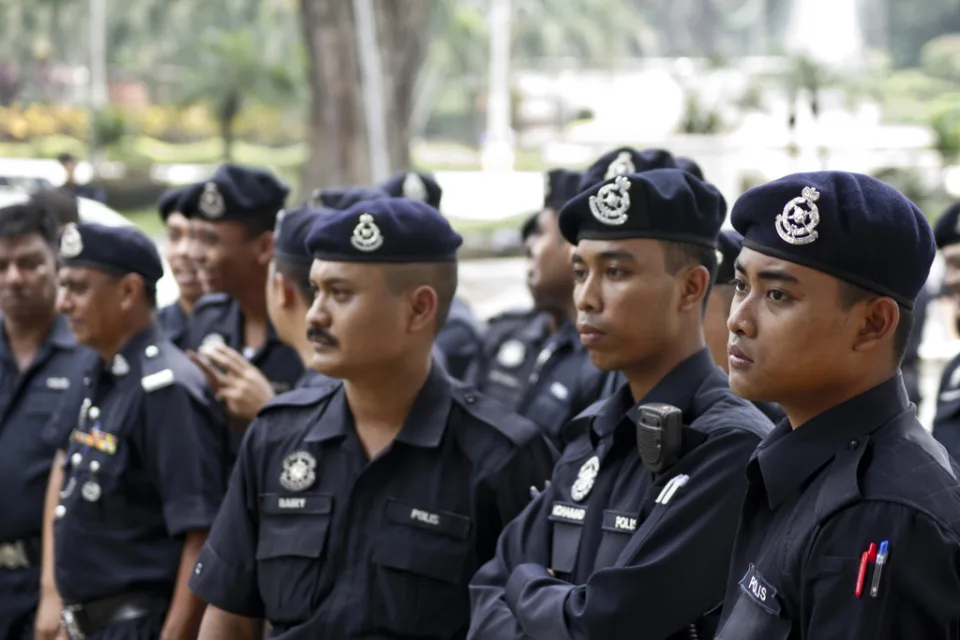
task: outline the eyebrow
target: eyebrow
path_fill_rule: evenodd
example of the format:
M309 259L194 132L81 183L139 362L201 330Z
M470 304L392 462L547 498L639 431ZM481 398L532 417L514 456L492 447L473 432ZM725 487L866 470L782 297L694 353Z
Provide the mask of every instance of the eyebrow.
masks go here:
M800 280L791 274L781 269L765 269L756 273L755 277L760 280L785 282L795 284L800 284ZM734 266L736 271L741 274L747 274L739 259L737 259Z
M630 261L636 261L635 256L629 252L624 250L608 250L596 254L595 258L599 261L611 261L615 260ZM572 257L573 262L584 262L584 259L575 251Z
M311 278L311 282L316 286L328 286L343 285L352 285L352 282L342 277L332 277L330 278Z

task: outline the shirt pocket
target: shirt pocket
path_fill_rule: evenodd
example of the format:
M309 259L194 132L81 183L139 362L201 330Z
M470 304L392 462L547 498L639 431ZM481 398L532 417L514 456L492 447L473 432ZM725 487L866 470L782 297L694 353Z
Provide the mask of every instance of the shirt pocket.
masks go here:
M558 442L563 428L572 417L572 395L573 391L562 382L558 381L543 380L534 392L536 394L522 413L526 417L540 426L554 442Z
M266 493L259 496L261 519L256 551L258 586L267 617L278 622L291 623L307 619L316 605L314 601L323 566L325 552L333 511L333 495L318 493Z
M466 628L469 618L468 582L475 568L471 562L471 544L473 524L469 517L428 507L415 507L390 498L385 507L385 521L372 556L374 584L370 594L376 601L373 606L374 618L378 630L407 636L447 638Z
M791 622L783 617L781 605L777 594L762 577L752 564L739 584L740 594L729 617L714 640L788 640L791 635Z
M638 514L606 510L603 513L602 534L595 561L594 570L615 566L620 555L638 526Z

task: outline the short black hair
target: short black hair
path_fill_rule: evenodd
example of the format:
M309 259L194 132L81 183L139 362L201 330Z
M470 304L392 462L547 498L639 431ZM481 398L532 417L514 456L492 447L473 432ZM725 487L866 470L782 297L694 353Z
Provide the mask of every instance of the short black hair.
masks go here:
M0 209L0 237L5 238L35 234L40 236L48 246L56 252L58 247L59 225L55 217L44 206L38 206L33 200L24 203L8 206Z
M310 278L311 263L307 261L300 261L284 259L274 256L274 269L286 279L291 281L303 298L305 302L309 305L313 299L314 295L314 287Z
M74 162L77 160L76 156L71 153L67 152L63 152L57 155L57 161L62 164L65 164L69 162Z
M61 227L67 224L80 222L77 199L71 195L59 190L44 189L31 195L31 201L34 205L43 209L51 214L57 221Z
M914 323L914 314L911 310L898 303L900 318L893 337L894 364L899 367L905 355ZM839 299L841 310L847 311L860 302L868 302L884 296L840 279Z
M660 241L665 257L665 267L668 273L675 274L684 267L691 266L702 266L707 269L709 276L708 287L702 302L702 312L705 313L708 299L711 293L718 266L715 249L699 245L669 241Z
M455 295L458 283L458 267L456 261L448 262L396 264L387 265L384 271L388 287L395 293L399 293L413 287L424 285L432 287L437 293L437 314L436 330L439 331L446 321Z

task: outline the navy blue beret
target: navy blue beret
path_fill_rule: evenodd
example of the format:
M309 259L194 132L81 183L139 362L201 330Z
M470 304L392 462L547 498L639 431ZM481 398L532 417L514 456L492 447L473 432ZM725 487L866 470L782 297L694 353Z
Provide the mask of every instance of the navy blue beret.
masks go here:
M579 192L578 187L583 174L581 172L562 169L556 169L545 173L544 207L559 211L566 202L576 196Z
M538 233L539 233L539 212L535 212L524 219L521 228L521 240L525 242L530 237Z
M679 168L675 159L668 151L655 149L640 151L627 147L621 147L603 155L583 174L577 188L578 193L597 185L617 175L642 173L650 170Z
M267 218L272 220L283 207L290 189L268 170L232 164L224 164L207 180L189 187L180 200L181 212L188 217L214 221L241 221Z
M960 243L960 202L957 202L946 209L941 215L937 221L934 228L934 235L937 247L941 249L948 245Z
M732 224L744 237L744 247L781 259L807 266L895 300L909 309L927 278L935 253L933 233L922 213L911 201L891 186L866 175L835 171L793 174L747 191L733 206Z
M164 223L173 212L179 211L179 202L187 190L187 187L176 187L167 190L161 195L158 201L158 209L161 217Z
M274 253L276 257L290 261L308 264L312 262L313 258L306 248L306 240L314 223L320 216L331 214L331 210L316 208L305 207L289 211L282 211L278 214L274 232Z
M717 284L730 284L734 279L736 274L734 265L737 258L742 249L743 243L743 238L736 230L722 230L718 238L718 249L717 253L718 263L718 267L714 281Z
M404 198L424 202L439 210L442 197L442 189L433 177L425 173L411 172L395 174L379 187L391 197Z
M345 211L337 211L318 217L308 235L305 247L315 259L330 261L412 263L454 261L463 238L452 229L446 218L435 209L424 203L407 199L390 198L359 203Z
M676 157L675 160L677 167L692 174L702 181L704 180L704 175L702 170L698 164L692 159L685 157Z
M349 186L344 187L314 190L312 198L314 205L340 211L348 209L358 203L391 197L386 192L379 188L373 187Z
M64 266L90 267L124 275L134 273L141 275L148 286L155 286L163 275L163 265L155 243L134 227L114 227L91 223L83 224L71 224L66 225L61 235L60 254Z
M700 245L715 248L719 232L725 216L723 199L714 187L679 169L658 169L638 174L619 175L589 189L567 203L560 212L559 225L564 238L573 245L584 239L648 238Z

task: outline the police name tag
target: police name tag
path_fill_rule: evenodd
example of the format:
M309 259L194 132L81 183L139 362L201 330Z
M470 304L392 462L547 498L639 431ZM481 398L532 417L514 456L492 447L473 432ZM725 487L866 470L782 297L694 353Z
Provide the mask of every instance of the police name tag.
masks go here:
M739 584L741 591L762 608L772 615L779 616L781 612L781 607L778 598L778 592L760 573L752 563Z
M260 494L260 505L262 513L270 515L319 515L332 513L333 494L315 493L297 493L293 494L275 493Z
M559 502L554 502L548 519L552 521L573 524L582 525L587 513L587 508L577 505Z
M386 516L389 521L399 524L432 531L461 539L468 539L472 526L472 519L456 513L432 508L420 507L405 504L393 499L389 499L386 508Z
M65 390L70 388L70 382L69 378L63 377L50 377L46 379L46 384L47 388L54 390Z
M633 514L609 510L604 510L602 530L623 533L632 533L636 530L638 523L637 514Z

